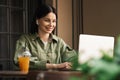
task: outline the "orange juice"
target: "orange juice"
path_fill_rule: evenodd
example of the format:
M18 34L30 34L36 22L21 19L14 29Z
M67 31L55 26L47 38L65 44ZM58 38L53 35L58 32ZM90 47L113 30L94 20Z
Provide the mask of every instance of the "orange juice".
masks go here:
M20 57L18 58L20 70L24 72L28 72L29 70L29 62L30 58L28 57Z

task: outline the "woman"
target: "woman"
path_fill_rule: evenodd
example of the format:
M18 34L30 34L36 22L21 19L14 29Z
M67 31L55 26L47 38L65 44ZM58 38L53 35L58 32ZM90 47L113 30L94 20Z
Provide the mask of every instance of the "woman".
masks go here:
M42 5L36 10L34 22L32 27L31 32L30 34L25 34L20 37L17 41L16 46L15 56L14 58L15 64L18 64L18 57L21 53L22 55L22 48L24 47L31 53L30 64L30 69L51 69L70 70L72 65L71 62L76 55L77 55L74 50L69 47L61 38L54 35L54 30L56 27L57 15L55 10L52 6L43 4L45 5Z

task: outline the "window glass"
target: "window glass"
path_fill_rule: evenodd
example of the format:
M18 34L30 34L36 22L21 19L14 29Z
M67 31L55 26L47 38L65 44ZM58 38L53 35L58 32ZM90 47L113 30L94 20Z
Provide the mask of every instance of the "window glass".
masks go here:
M0 59L4 59L2 58L8 59L9 55L8 54L9 50L8 49L8 35L6 34L2 35L4 34L1 35L0 33Z
M16 7L24 8L23 7L23 0L11 0L11 6Z
M24 28L22 27L24 27L24 23L22 22L24 22L23 18L24 20L23 16L24 18L23 13L24 13L23 10L19 9L12 9L11 12L11 19L10 17L11 21L10 19L11 25L11 29L10 27L11 32L15 32L19 33L22 32L23 33L24 32Z
M4 32L8 31L7 26L7 8L1 7L0 8L0 32Z
M7 4L7 0L0 0L0 5L6 5Z

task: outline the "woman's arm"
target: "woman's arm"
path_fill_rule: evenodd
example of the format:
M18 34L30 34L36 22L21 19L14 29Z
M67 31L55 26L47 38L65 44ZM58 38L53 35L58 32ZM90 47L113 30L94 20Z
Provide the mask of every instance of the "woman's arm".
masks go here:
M66 62L58 64L53 64L47 63L46 66L47 69L56 69L67 70L71 69L71 65L72 66L70 62Z

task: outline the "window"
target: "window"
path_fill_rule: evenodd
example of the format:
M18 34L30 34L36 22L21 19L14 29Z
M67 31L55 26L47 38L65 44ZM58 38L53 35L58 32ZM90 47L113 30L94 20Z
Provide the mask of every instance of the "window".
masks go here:
M27 0L0 0L0 70L10 70L14 69L13 59L15 47L15 43L18 38L22 33L26 33L27 31L27 27L28 29L27 24L28 23L27 20L28 22L27 17Z

